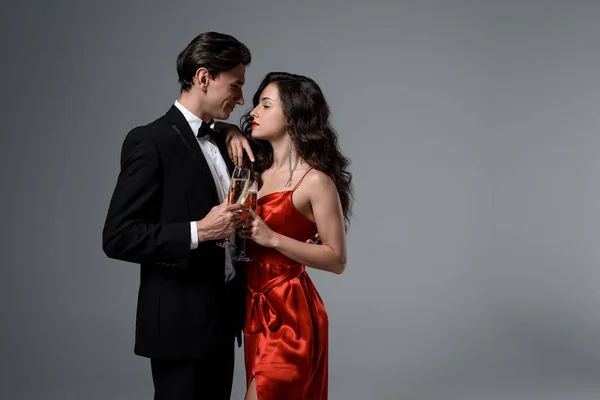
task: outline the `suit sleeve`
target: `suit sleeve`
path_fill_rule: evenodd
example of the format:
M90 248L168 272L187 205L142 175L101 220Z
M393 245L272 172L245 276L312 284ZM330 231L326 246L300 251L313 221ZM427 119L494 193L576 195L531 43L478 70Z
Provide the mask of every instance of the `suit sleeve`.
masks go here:
M168 267L187 268L187 261L190 251L190 222L161 223L159 219L162 196L163 176L161 162L158 151L146 129L137 128L128 133L122 147L121 160L121 168L110 204L103 231L103 250L108 257L125 261L139 263L153 262Z

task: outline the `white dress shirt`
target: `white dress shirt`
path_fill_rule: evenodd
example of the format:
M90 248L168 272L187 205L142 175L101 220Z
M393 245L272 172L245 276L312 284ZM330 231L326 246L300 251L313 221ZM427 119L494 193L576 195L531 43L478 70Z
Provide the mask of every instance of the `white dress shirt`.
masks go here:
M222 203L227 198L230 184L230 176L225 162L217 146L209 136L205 136L201 138L196 138L202 152L206 160L216 186L219 202ZM190 127L195 136L199 129L204 122L184 107L176 100L174 105L179 109L186 119ZM225 281L227 282L235 277L236 272L233 266L231 251L226 248L225 255ZM190 248L195 250L198 246L198 241L196 221L192 221L190 224L191 237ZM235 233L230 239L233 243L235 239Z

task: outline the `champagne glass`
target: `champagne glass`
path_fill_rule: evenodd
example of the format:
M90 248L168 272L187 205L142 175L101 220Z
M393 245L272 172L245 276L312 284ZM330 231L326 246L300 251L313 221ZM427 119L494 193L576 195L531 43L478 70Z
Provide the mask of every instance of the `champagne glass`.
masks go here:
M254 211L256 210L257 200L257 183L255 180L250 186L247 192L246 198L242 204L245 207ZM232 257L233 260L247 262L252 261L252 260L246 253L247 238L241 238L241 248L240 253ZM242 217L242 221L250 221L250 216L248 212L243 212Z
M230 185L228 195L228 205L241 204L245 201L247 194L250 178L250 169L235 167L231 177ZM221 247L228 248L235 247L230 241L228 236L221 241L217 242L217 245Z

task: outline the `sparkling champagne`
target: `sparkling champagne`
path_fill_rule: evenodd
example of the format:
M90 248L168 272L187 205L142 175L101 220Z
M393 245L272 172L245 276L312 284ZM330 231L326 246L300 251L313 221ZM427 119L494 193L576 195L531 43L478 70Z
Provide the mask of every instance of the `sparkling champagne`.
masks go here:
M244 204L247 196L248 191L249 179L237 179L235 178L231 180L228 197L228 204Z
M256 210L257 200L257 194L256 190L249 189L246 196L244 200L241 204L248 209L254 210L255 211ZM249 213L244 210L242 213L242 221L250 220L249 219L250 217Z
M247 195L244 202L241 204L246 207L253 210L256 210L257 198L257 192L254 190L248 190Z
M229 190L227 197L227 201L229 205L238 204L242 204L245 200L246 194L249 188L250 176L251 174L249 169L236 167L235 168L231 176L231 180ZM235 248L234 244L230 242L229 237L225 237L223 240L216 242L217 246L228 248ZM241 213L242 209L235 212Z

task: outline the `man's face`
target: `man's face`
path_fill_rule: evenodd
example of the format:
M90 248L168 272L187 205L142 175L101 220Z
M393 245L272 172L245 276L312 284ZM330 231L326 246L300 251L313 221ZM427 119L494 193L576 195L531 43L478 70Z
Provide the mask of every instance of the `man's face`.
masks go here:
M209 82L206 93L207 97L207 111L216 119L224 120L228 119L235 106L244 104L242 88L245 82L245 65L241 64L229 71L225 71L218 74L215 79L209 78Z

